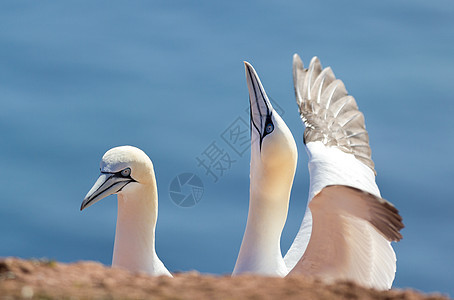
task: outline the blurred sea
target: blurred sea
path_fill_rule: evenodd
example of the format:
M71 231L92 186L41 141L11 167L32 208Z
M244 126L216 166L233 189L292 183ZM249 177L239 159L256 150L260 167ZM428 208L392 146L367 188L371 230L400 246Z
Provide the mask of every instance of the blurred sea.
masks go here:
M248 97L243 64L245 59L254 65L268 93L284 112L283 117L293 133L299 148L299 162L291 198L289 215L282 238L282 251L287 251L300 225L306 205L308 186L307 156L302 143L303 128L294 100L291 65L293 52L299 53L306 65L315 54L341 78L365 115L382 195L396 205L405 220L404 240L394 245L398 259L398 268L394 286L454 294L454 177L453 173L454 123L454 1L412 1L224 1L172 2L142 1L15 1L0 2L0 152L2 192L0 200L0 256L47 257L61 261L96 260L110 265L115 231L116 201L113 195L81 213L79 208L83 198L98 176L100 160L105 151L115 146L129 144L143 149L154 162L159 192L159 215L157 229L157 253L171 271L195 269L205 273L227 274L233 270L246 222L249 192L249 150L238 155L221 136L238 119L248 120ZM169 187L174 177L185 172L194 173L202 180L205 188L201 201L193 208L180 208L170 200ZM217 179L200 166L197 159L213 143L235 160Z

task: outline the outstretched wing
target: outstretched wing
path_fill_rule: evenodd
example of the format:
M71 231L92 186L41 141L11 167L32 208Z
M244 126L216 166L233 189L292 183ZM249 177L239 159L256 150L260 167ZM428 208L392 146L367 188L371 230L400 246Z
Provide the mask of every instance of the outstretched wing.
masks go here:
M304 134L304 143L319 141L329 147L336 147L344 152L353 154L356 158L374 171L374 163L372 160L368 134L365 127L365 122L363 114L359 111L354 97L348 94L342 81L336 78L330 67L322 69L319 59L315 57L311 60L309 68L305 69L301 60L297 54L294 55L293 70L295 93L301 117L306 126Z
M327 186L311 200L309 207L313 216L312 233L308 246L303 256L289 274L302 274L309 276L317 277L329 282L340 280L351 280L364 286L379 289L389 289L394 279L396 258L389 241L399 241L402 237L399 231L403 226L397 209L388 202L371 194L355 188L339 185Z
M382 198L375 182L375 172L363 115L359 110L353 97L348 94L342 82L336 78L330 68L322 69L318 58L313 58L308 69L304 68L301 59L295 54L293 63L295 92L301 116L306 126L304 140L309 156L310 188L307 210L299 232L285 258L286 265L291 270L290 274L300 273L320 278L326 281L343 280L351 280L364 286L380 289L390 288L394 279L396 267L396 258L390 242L402 239L399 232L403 227L402 220L394 206Z

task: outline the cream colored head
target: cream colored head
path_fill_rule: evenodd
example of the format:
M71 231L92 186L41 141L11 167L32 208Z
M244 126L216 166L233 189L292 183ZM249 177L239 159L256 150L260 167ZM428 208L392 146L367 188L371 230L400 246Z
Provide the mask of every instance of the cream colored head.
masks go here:
M141 150L132 146L121 146L110 149L106 152L102 158L100 165L101 174L95 184L87 194L81 206L81 210L112 194L122 194L126 195L133 193L144 185L156 185L153 165L149 157Z
M251 119L251 178L258 173L262 174L266 174L270 181L277 180L277 185L290 187L293 181L297 160L297 149L293 136L285 123L279 115L273 108L255 70L249 63L245 62L246 75L249 92Z

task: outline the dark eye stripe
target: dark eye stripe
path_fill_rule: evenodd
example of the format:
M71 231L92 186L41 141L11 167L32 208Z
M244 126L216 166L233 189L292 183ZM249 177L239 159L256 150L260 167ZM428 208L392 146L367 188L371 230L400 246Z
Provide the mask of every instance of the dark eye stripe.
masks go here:
M127 176L125 176L121 173L127 169L125 169L123 170L116 172L107 172L101 171L102 174L112 174L112 176L116 177L127 178L134 182L137 182L137 180L133 179L131 176L131 170ZM129 169L130 171L130 168L126 168Z
M264 137L272 132L273 132L274 128L274 124L273 124L271 116L272 115L272 111L271 114L267 115L266 121L265 122L265 126L262 138L263 139ZM270 124L272 127L270 131L268 131L268 128Z

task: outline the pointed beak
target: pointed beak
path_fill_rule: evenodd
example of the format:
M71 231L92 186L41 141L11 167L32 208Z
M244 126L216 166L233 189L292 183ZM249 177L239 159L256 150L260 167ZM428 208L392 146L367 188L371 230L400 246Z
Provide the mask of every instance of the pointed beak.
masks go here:
M266 119L272 114L273 108L263 87L257 74L252 65L247 62L244 62L245 66L245 70L247 83L249 92L250 107L251 113L251 122L253 126L257 129L260 135L263 135Z
M85 208L90 206L102 199L108 196L116 193L120 191L125 186L129 183L133 181L129 178L125 178L117 175L118 174L105 173L101 173L101 174L93 186L87 194L84 199L81 205L80 209L81 211Z

